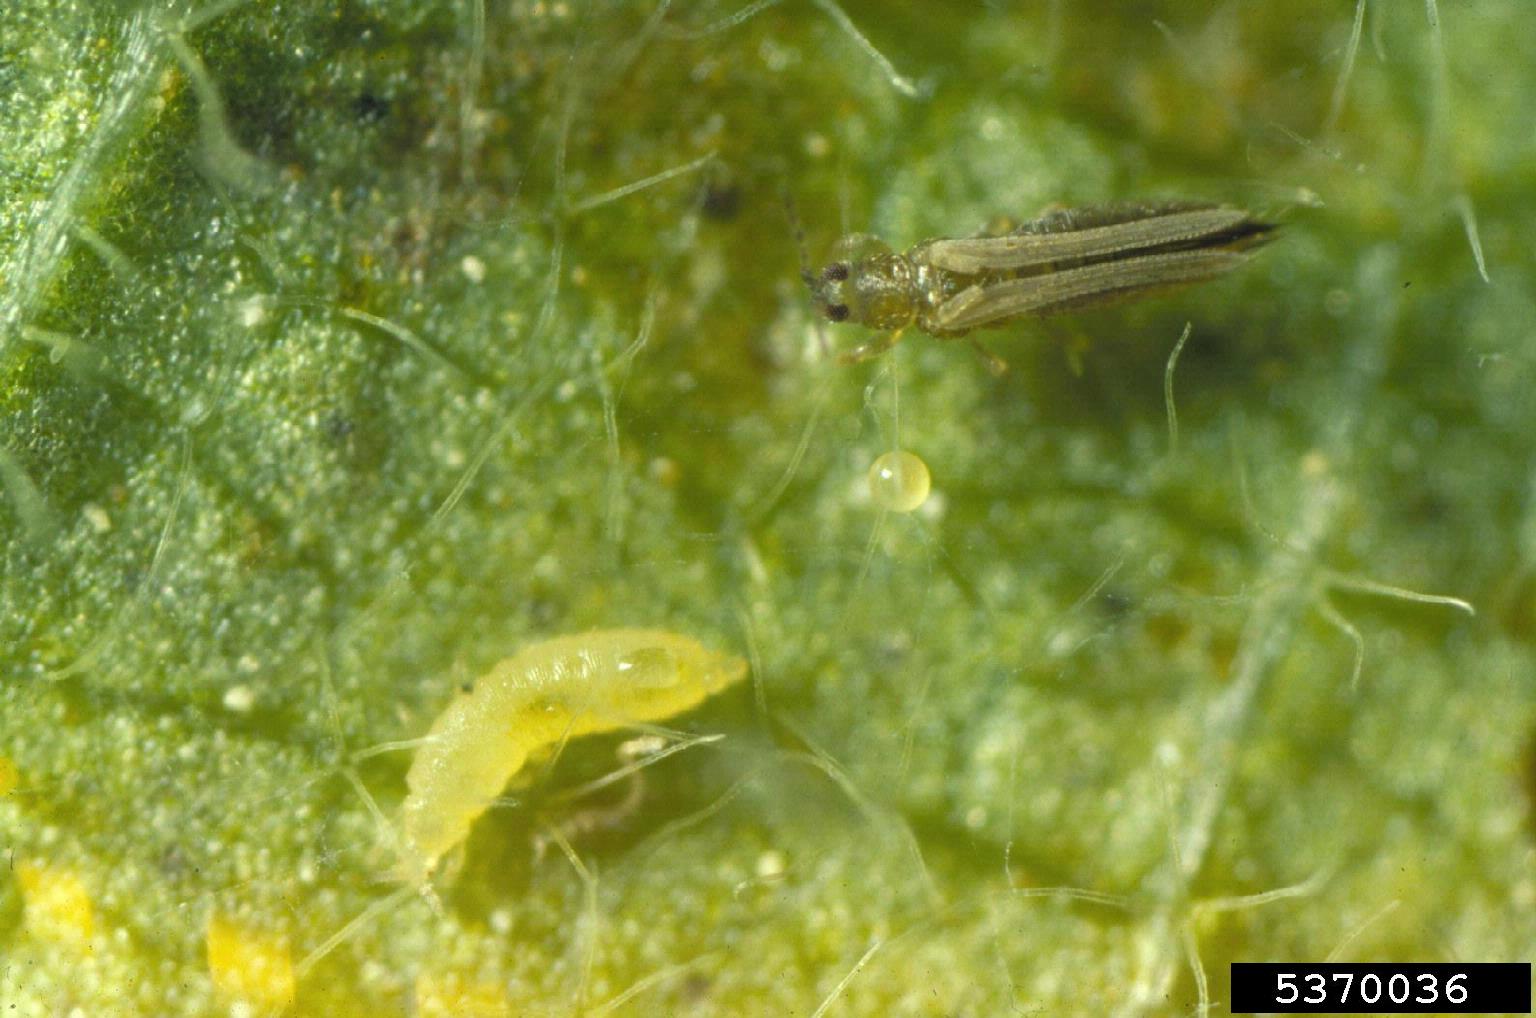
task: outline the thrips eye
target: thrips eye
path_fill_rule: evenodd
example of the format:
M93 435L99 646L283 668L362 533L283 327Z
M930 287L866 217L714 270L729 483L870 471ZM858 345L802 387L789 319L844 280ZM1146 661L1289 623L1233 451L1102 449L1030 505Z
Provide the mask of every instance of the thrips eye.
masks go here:
M843 281L847 279L849 275L849 268L847 264L841 263L832 263L824 268L822 274L823 279L830 282Z
M845 305L839 304L825 306L824 312L827 318L832 321L837 322L845 321L849 316L849 308Z

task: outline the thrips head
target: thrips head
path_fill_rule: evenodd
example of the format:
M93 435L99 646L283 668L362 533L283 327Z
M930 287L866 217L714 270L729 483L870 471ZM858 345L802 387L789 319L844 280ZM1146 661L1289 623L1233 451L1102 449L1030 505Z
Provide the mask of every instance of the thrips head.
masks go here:
M873 237L855 236L842 242L842 257L828 264L817 274L807 280L820 313L831 322L850 322L878 329L898 329L910 324L916 312L916 305L911 293L911 268L907 260Z
M654 694L677 691L689 696L700 690L707 696L743 678L746 671L746 661L733 655L693 647L681 653L675 648L659 647L641 647L626 653L618 662L617 669L628 688Z
M824 267L819 275L810 281L814 298L820 306L821 313L829 320L835 322L845 322L850 316L850 310L847 304L843 302L843 285L850 276L850 266L844 262L834 262Z

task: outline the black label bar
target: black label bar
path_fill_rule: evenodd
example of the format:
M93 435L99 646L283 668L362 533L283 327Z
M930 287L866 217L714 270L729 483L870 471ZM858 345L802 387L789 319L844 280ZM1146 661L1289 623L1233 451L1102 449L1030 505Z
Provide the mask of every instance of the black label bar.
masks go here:
M1530 1014L1532 1006L1532 964L1528 963L1407 963L1403 964L1231 963L1231 1010L1235 1013L1353 1013Z

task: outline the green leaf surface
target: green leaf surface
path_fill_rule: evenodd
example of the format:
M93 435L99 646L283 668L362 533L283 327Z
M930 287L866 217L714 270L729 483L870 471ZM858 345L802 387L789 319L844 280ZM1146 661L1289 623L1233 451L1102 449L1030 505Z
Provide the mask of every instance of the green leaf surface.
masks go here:
M982 1015L1225 1012L1230 960L1529 960L1535 943L1536 269L1527 226L1536 214L1536 15L1527 2L1328 4L726 2L214 2L205 7L21 0L0 24L0 505L0 1001L14 1014ZM963 346L909 332L889 356L852 368L826 354L861 341L857 328L818 325L800 279L799 230L813 260L848 232L876 232L898 248L1046 208L1167 196L1230 202L1282 222L1281 239L1228 279L1152 301L985 336L1012 370L996 378ZM665 724L703 740L624 777L617 733L547 747L423 890L390 883L413 744L464 684L535 640L625 626L661 627L751 659L752 680ZM928 463L934 492L914 514L883 512L868 493L869 464L898 447Z

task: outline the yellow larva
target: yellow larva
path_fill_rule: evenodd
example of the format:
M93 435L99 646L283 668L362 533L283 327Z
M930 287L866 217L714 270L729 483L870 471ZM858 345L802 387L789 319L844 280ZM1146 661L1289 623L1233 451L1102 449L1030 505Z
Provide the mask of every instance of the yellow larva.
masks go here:
M614 629L556 638L533 644L496 665L438 715L406 774L408 792L401 809L399 879L423 887L441 858L464 840L474 822L495 800L533 752L579 736L667 718L696 706L707 697L745 677L748 665L741 657L709 650L692 638L655 629Z

